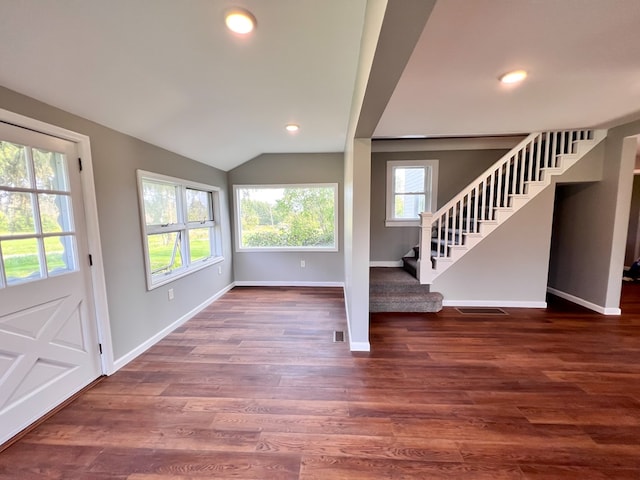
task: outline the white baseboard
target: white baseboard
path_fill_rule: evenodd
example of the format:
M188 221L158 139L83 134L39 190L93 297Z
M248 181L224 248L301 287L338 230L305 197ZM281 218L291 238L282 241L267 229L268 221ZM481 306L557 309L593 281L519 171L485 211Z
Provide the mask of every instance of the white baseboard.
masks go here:
M400 260L401 261L370 261L369 266L372 267L402 267L404 263Z
M443 300L443 306L450 307L493 307L516 308L547 308L547 302L523 301L493 301L471 300Z
M272 286L295 287L344 287L344 282L317 282L295 281L235 281L233 286L253 286L268 287Z
M109 376L136 358L183 324L210 304L232 289L234 285L230 284L203 302L171 324L128 353L117 359L113 363L113 371L107 373Z
M351 332L351 323L350 319L349 312L348 298L346 292L346 286L347 285L343 286L345 308L345 312L347 321L347 325L350 351L359 351L370 352L370 342L353 342Z
M343 296L345 307L345 313L347 325L347 332L350 345L351 345L351 340L352 336L351 333L351 323L350 316L349 311L350 313L349 307L346 287L346 283L344 286L343 284Z
M370 343L368 342L351 342L350 340L350 351L359 352L369 352L370 350Z
M547 287L547 292L576 304L604 315L621 315L621 308L615 308L603 307L583 299L562 291L556 289L551 287Z

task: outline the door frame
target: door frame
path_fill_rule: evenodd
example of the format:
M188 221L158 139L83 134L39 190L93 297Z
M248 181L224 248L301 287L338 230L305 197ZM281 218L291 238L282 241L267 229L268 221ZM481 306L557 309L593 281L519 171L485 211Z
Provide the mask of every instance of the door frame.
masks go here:
M90 138L85 135L0 108L0 121L76 143L78 154L82 160L82 171L81 180L88 244L92 259L92 265L90 269L95 320L98 334L98 340L102 347L102 351L100 360L103 374L111 375L115 370L107 298L107 294L98 219L98 214L91 154Z

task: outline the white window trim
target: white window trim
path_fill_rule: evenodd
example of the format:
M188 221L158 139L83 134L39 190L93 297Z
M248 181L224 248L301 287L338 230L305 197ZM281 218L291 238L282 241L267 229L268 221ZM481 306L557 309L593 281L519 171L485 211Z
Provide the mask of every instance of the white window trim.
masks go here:
M439 160L399 160L395 161L387 161L386 178L386 199L385 197L386 208L385 227L413 227L420 226L420 219L394 219L394 209L393 170L399 167L415 167L417 166L431 169L431 192L429 200L430 206L427 211L435 212L437 208L438 164L439 166ZM425 181L427 181L427 175L425 175Z
M233 186L234 196L235 252L240 252L339 252L339 232L338 228L339 210L339 188L338 183L307 183L305 184L246 184ZM330 247L242 247L240 243L241 237L240 212L240 204L238 194L239 190L249 188L271 188L275 189L282 188L290 188L292 187L304 188L309 187L329 187L333 188L334 194L334 246Z
M137 170L137 182L141 228L147 286L149 291L195 272L224 261L220 221L220 201L219 197L221 189L214 186L142 170ZM181 245L184 253L188 247L188 232L190 228L190 222L186 221L186 215L183 222L168 226L147 226L145 219L145 211L143 189L143 180L159 181L177 186L180 192L177 202L177 209L185 209L183 200L187 187L211 193L213 216L213 221L203 225L213 228L214 243L216 251L212 252L212 256L205 259L199 259L192 263L188 257L183 255L184 266L180 268L167 273L161 276L156 276L152 274L148 247L147 236L151 234L175 232L185 232Z

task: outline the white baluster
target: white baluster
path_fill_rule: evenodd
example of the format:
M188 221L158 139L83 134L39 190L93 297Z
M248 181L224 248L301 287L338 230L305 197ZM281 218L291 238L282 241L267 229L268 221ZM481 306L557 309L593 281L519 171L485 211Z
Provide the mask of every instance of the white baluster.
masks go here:
M539 181L540 179L541 158L542 154L542 141L544 134L545 133L542 133L538 135L538 146L536 154L535 177L535 181Z
M496 172L497 176L496 185L496 191L495 195L496 195L495 207L498 208L501 206L501 201L503 185L503 170L504 162L499 167Z
M444 248L443 255L444 257L448 257L448 250L447 245L448 245L449 223L450 213L451 209L448 209L445 213L444 235Z
M510 179L511 189L505 203L505 206L509 207L509 199L511 195L515 194L516 190L516 167L517 155L519 154L515 153L517 154L512 157L511 166L512 164L511 174L510 172L511 177Z
M466 213L467 217L466 228L464 229L467 233L472 231L471 226L471 194L467 193L464 198L466 198Z
M477 232L478 230L479 211L478 210L478 189L476 185L472 190L473 194L473 199L472 204L473 202L474 224L474 232Z
M518 194L522 194L522 191L524 183L524 178L526 173L527 167L527 145L522 149L522 155L520 155L520 172L518 175Z
M492 172L489 178L490 180L488 184L489 192L489 205L488 203L489 211L488 218L491 219L493 218L494 203L495 193L495 172L496 171Z
M545 137L546 137L545 148L545 154L543 160L543 166L545 169L549 167L549 165L551 154L551 132L546 132Z

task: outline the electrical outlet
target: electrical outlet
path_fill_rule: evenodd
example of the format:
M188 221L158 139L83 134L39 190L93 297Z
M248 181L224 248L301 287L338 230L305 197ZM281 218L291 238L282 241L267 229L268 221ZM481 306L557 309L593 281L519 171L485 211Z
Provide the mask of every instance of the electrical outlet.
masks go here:
M169 288L167 294L168 292L168 300L170 301L174 299L174 292L173 288Z
M301 260L300 263L301 268L305 268L306 267L306 263L305 260Z

